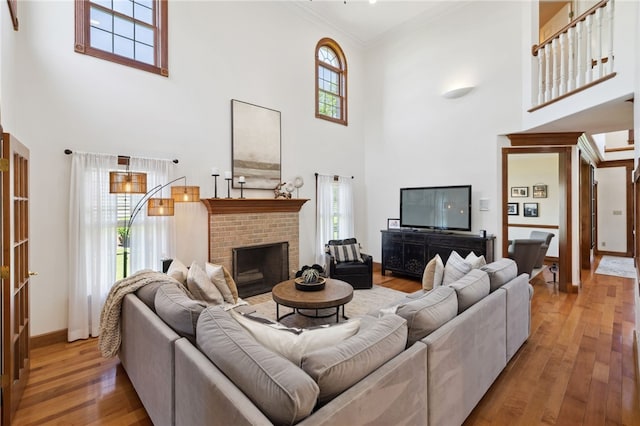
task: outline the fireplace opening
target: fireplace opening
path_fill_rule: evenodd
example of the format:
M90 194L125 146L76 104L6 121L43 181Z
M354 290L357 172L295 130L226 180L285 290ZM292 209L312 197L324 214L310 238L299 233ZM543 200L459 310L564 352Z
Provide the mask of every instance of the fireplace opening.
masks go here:
M288 279L289 259L288 251L289 247L288 242L281 242L277 243L233 248L233 277L238 289L239 296L243 298L272 291L273 286Z

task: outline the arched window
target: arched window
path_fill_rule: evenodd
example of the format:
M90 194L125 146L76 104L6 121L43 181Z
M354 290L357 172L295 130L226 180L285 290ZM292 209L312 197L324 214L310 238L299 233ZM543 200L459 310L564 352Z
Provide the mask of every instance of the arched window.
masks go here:
M347 65L345 56L339 45L333 40L329 38L323 38L317 43L316 50L316 117L342 124L347 126Z

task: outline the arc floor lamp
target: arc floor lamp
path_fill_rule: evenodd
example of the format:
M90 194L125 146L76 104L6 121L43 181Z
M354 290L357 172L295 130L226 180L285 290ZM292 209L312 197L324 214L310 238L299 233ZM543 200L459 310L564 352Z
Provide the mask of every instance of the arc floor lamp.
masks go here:
M110 193L139 194L144 194L143 196L132 209L124 228L123 239L124 254L123 261L124 277L127 276L129 248L129 238L131 227L141 210L147 205L147 216L174 216L174 202L196 202L200 201L199 186L187 186L186 176L182 176L162 185L158 185L147 192L146 173L140 172L132 172L127 169L126 171L114 171L110 172ZM185 181L185 185L171 187L171 198L153 197L168 186L182 179Z

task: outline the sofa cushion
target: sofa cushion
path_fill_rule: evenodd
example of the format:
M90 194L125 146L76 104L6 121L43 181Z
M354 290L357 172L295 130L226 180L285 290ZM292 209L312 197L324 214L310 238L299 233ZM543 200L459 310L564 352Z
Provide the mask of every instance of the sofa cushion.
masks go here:
M197 325L197 345L204 354L275 424L293 424L306 417L311 413L316 403L319 392L318 385L305 372L283 357L269 350L256 341L229 313L216 306L211 306L204 310Z
M335 261L339 263L342 262L364 262L361 255L359 245L357 242L352 244L332 245L328 246L330 255L334 257Z
M480 269L488 273L490 284L490 291L492 292L513 279L517 276L517 265L513 259L505 258L498 260L481 267Z
M490 284L488 274L480 269L472 269L469 273L459 280L449 285L456 291L458 304L458 314L459 314L486 296L490 293Z
M166 282L152 282L141 287L135 292L136 296L151 309L155 312L155 298L157 291L162 285L166 285Z
M465 261L456 251L452 251L448 259L444 269L444 274L443 278L442 285L447 285L452 283L458 280L467 274L472 268L471 264Z
M170 284L166 284L159 287L156 293L154 304L157 315L175 331L180 335L189 339L190 341L195 342L195 330L198 319L202 311L207 306L203 303L192 299L178 286Z
M339 324L321 326L309 329L290 328L276 322L246 315L231 310L231 316L259 342L269 349L283 356L299 366L303 355L314 350L335 345L359 332L360 319L355 319Z
M224 303L224 298L216 286L212 283L207 275L195 261L191 265L187 277L187 287L195 299L201 300L209 304L218 305Z
M188 268L178 259L174 259L171 263L167 271L167 274L181 283L186 284L188 272Z
M448 286L440 286L427 293L422 297L413 300L398 307L396 313L407 320L408 330L408 346L425 337L445 323L457 316L458 304L456 293L454 289Z
M422 281L422 288L425 290L430 290L442 284L443 277L444 271L444 265L440 256L437 253L427 264L424 271Z
M224 272L224 267L221 265L214 264L207 262L205 265L205 271L211 283L213 283L218 290L226 303L234 304L236 301L227 282Z
M406 321L396 315L386 315L381 318L368 317L365 321L373 323L366 325L355 335L334 346L327 347L305 354L302 358L302 367L317 383L320 389L318 400L320 404L325 403L352 386L404 350L406 345L407 333Z

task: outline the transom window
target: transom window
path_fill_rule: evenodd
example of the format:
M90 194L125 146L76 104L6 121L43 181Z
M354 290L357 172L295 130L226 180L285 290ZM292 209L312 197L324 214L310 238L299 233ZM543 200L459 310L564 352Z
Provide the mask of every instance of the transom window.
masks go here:
M338 44L333 40L329 38L324 38L317 43L316 50L316 117L347 125L347 92L346 88L347 76L347 68L346 59L342 50Z
M167 0L76 0L76 38L75 51L82 53L167 76Z

